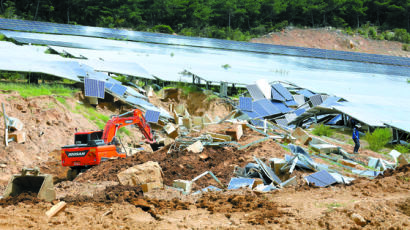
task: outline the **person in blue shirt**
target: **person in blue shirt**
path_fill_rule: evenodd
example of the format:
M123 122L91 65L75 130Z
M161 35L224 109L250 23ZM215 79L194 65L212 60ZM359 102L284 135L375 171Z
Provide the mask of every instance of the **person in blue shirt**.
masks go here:
M353 131L352 138L355 144L354 149L354 153L357 154L360 147L360 142L359 133L358 129L361 127L360 124L356 124L354 127Z

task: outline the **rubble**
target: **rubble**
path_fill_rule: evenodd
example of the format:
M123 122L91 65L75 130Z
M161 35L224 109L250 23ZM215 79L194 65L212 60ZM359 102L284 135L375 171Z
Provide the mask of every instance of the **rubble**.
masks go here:
M162 170L158 163L156 162L149 161L143 164L137 165L136 165L125 170L117 174L118 179L121 185L126 185L135 186L148 183L157 183L162 184L163 182L163 175Z

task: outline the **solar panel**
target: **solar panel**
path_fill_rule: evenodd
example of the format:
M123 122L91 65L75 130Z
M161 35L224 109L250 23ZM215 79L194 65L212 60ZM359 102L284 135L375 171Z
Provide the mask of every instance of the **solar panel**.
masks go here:
M159 111L149 110L147 110L145 114L145 119L147 122L156 123L157 123L159 119L160 113Z
M280 102L271 102L272 105L282 113L286 113L292 110L293 109L291 109L284 104Z
M262 116L254 111L242 111L249 116L251 118L257 118L262 117Z
M298 106L298 102L297 104L295 100L288 100L290 101L286 101L284 102L286 106Z
M263 99L253 102L254 108L257 108L258 110L255 109L255 111L260 114L264 116L269 116L278 114L282 113L280 108L279 108L273 104L270 100L266 99ZM259 113L259 110L263 111L267 111L265 112Z
M123 96L127 89L126 87L119 84L114 84L110 91L115 94L121 97L122 96Z
M298 116L299 116L305 112L306 110L302 108L298 109L293 112Z
M85 78L84 80L84 84L85 96L93 97L104 98L105 86L105 82L93 79Z
M338 102L341 98L339 97L332 96L328 97L325 101L324 99L323 103L320 105L324 107L329 107L333 106L340 105ZM322 98L323 100L323 97Z
M252 189L252 187L255 181L255 179L247 178L231 178L231 179L228 185L228 190L233 189L248 188Z
M311 96L309 99L312 104L312 106L316 106L321 104L322 102L321 94L320 96L319 94L317 95Z
M294 113L288 113L284 115L286 116L285 117L288 122L288 123L292 121L297 118L297 115Z
M336 51L319 49L265 44L250 43L224 40L216 39L188 37L154 33L133 31L85 26L61 24L43 22L29 21L13 19L0 19L0 28L11 30L39 32L43 33L64 34L107 38L126 39L132 41L156 43L202 47L217 48L276 54L282 54L306 57L312 57L341 60L367 62L385 64L401 65L410 66L410 59L405 57L395 57L384 55L367 54L342 51Z
M275 121L277 124L282 126L285 127L288 125L288 120L286 119L276 119Z
M293 95L294 101L299 105L301 105L305 103L305 96L301 95Z
M316 186L322 187L326 187L335 183L337 183L337 182L326 170L322 170L322 171L317 172L310 175L306 177L305 178L309 184L313 184Z
M264 121L260 120L253 119L251 120L250 121L252 125L260 127L264 127Z
M110 90L114 85L114 84L109 82L105 82L105 89Z
M306 98L310 98L310 97L315 95L315 94L308 90L304 89L302 90L297 91L297 95L298 94L305 96Z
M285 98L280 94L279 93L276 89L272 87L271 90L272 100L283 101L285 101Z
M278 84L273 84L272 87L277 91L287 100L293 100L293 98L289 91L284 87L281 84L277 83Z
M253 85L247 85L246 87L248 90L251 96L254 100L258 100L266 98L265 97L263 93L256 84L251 84Z
M252 104L252 98L246 97L240 97L239 100L239 109L245 111L253 111Z

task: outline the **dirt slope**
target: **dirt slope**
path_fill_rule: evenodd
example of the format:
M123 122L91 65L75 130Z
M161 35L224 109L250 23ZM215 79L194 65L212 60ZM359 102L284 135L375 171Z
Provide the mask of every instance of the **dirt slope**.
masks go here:
M266 35L259 38L252 39L251 42L293 46L315 48L346 51L370 53L377 54L397 56L410 57L410 52L402 50L402 43L398 42L373 40L364 38L364 37L357 35L352 36L341 32L340 30L323 28L317 29L310 29L288 28L281 32L277 32Z

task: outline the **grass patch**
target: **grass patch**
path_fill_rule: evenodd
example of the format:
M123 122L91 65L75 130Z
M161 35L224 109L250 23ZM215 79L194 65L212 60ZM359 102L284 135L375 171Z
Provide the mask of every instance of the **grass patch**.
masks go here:
M410 147L403 145L396 145L395 144L394 149L401 153L410 153Z
M329 127L322 124L321 124L317 126L313 129L313 134L317 135L318 136L326 136L331 137L334 132L334 130L333 130Z
M410 78L408 78L407 81L408 84L410 84Z
M110 119L109 116L104 115L98 112L95 108L82 105L76 105L74 110L73 112L83 115L86 118L96 124L99 129L104 129L105 126L108 120Z
M119 134L124 135L130 136L131 134L131 132L125 127L123 127L118 130Z
M43 85L22 84L14 83L0 83L0 87L2 90L11 91L15 91L19 92L20 95L25 98L29 97L33 97L45 95L54 95L70 97L74 93L78 91L71 88L61 85Z
M389 142L392 137L392 133L391 133L390 129L386 128L377 128L373 133L367 132L366 131L365 139L369 144L369 149L373 150L374 151L379 151Z

